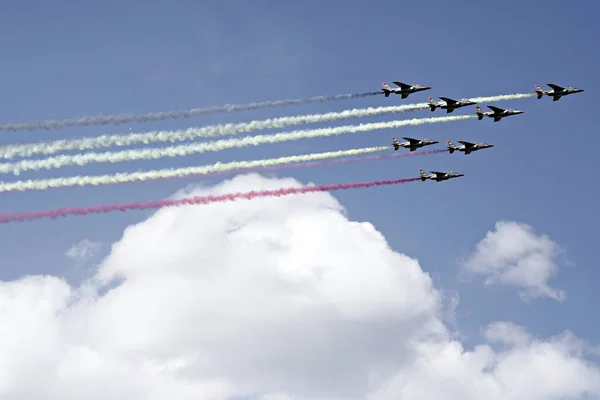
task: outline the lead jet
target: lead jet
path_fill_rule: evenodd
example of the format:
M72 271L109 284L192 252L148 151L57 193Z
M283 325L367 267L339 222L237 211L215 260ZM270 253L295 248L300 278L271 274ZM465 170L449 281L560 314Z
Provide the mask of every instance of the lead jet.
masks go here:
M486 106L493 111L489 112L483 112L479 106L476 106L476 112L478 120L482 120L484 116L487 116L494 119L494 122L498 122L503 118L508 116L521 114L525 112L520 110L514 109L503 109L498 107L492 106Z
M450 154L451 154L455 151L462 151L467 155L474 151L494 147L494 145L489 144L481 142L472 143L470 142L460 140L457 142L461 143L461 146L457 146L450 141L451 140L446 140Z
M393 135L392 139L393 143L392 144L395 150L399 150L400 147L409 148L411 153L418 148L439 143L438 141L434 141L426 138L422 139L417 139L406 137L402 137L407 142L399 142Z
M429 96L429 107L433 113L437 107L447 110L447 114L453 112L455 109L463 107L477 104L476 102L466 99L455 100L445 97L439 97L442 101L438 102L432 101L434 100Z
M548 83L547 85L553 90L543 90L539 85L535 84L535 91L537 95L537 99L541 99L544 95L553 97L553 101L558 101L563 96L569 95L571 94L583 92L585 90L572 87L566 87L566 88L553 84Z
M422 182L428 179L433 180L438 182L450 179L464 176L464 174L459 173L450 171L448 172L430 171L430 174L426 174L421 168L419 168L420 178Z
M400 94L402 99L406 99L409 95L409 94L427 90L431 89L431 87L422 85L412 85L397 81L392 82L399 87L397 88L392 88L388 86L386 82L382 82L382 86L383 86L382 90L384 93L385 97L389 97L390 93Z

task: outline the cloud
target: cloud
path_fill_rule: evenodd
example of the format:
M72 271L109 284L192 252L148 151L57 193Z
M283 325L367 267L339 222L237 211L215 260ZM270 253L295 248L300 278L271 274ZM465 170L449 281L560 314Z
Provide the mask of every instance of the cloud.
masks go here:
M494 231L489 231L484 238L477 245L474 252L464 263L465 268L470 271L487 276L485 284L502 284L518 286L525 289L519 293L523 299L539 297L548 297L561 302L565 300L565 293L561 290L549 286L548 281L557 274L558 270L556 259L561 252L560 247L546 235L538 235L530 225L509 221L501 221L496 223Z
M527 345L532 339L528 332L523 327L507 321L498 321L488 325L484 333L484 335L488 342L500 342L509 345Z
M600 370L597 365L589 363L582 358L582 343L568 331L558 336L544 340L532 340L526 344L514 335L516 330L525 337L531 338L525 329L511 324L501 326L496 323L486 329L486 333L492 335L491 340L505 339L506 344L521 344L517 346L511 346L500 352L496 352L487 344L480 345L467 352L460 343L453 341L421 344L419 348L421 355L414 363L403 367L398 374L371 396L369 400L408 399L484 399L488 400L523 399L580 399L600 396ZM500 334L499 329L510 328L513 335Z
M66 251L65 255L78 263L85 263L99 251L101 244L98 242L93 242L88 239L85 239L73 245Z
M442 399L465 398L510 399L525 396L532 400L560 396L581 396L587 392L600 395L600 373L595 365L587 363L573 335L514 346L509 339L506 348L496 353L485 343L469 352L453 339L445 325L442 296L415 259L391 250L384 237L368 222L349 221L342 206L327 192L273 199L162 209L139 224L128 227L99 267L93 279L77 288L53 276L26 277L0 284L0 398L73 399L77 398L146 399L229 399L235 396L263 399ZM195 195L301 185L292 179L266 179L256 175L245 175L211 188L197 189ZM488 330L491 339L507 336L497 328Z

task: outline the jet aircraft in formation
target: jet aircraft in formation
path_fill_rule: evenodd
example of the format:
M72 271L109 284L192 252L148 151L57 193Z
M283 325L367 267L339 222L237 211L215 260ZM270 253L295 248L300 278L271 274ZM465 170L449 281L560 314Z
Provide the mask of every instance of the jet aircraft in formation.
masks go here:
M483 112L479 106L476 106L476 113L478 117L478 120L482 120L484 116L487 116L494 119L494 122L498 122L503 118L508 116L521 114L525 112L520 110L514 109L504 109L494 106L490 106L486 106L493 111L489 112Z
M382 86L383 86L382 90L386 98L392 93L401 95L401 99L406 99L409 95L409 94L427 90L432 88L427 86L421 85L412 85L397 81L392 82L399 88L393 88L389 86L386 82L382 82Z
M477 104L476 102L466 99L462 99L456 100L446 97L438 97L443 101L436 102L429 96L429 106L432 112L434 112L436 108L446 109L448 114L449 113L453 112L455 109Z
M418 148L439 143L438 141L434 141L426 138L422 139L416 139L408 137L402 137L406 142L399 142L393 135L392 140L392 144L395 150L399 150L400 147L409 148L411 152L415 151Z
M537 99L541 99L545 95L551 97L553 97L553 101L558 101L563 96L582 92L585 90L572 87L566 87L566 88L553 84L548 83L547 85L552 89L550 90L545 90L541 89L539 85L535 84L535 91L537 94Z
M419 168L420 178L422 182L428 179L438 182L450 179L464 176L465 175L457 172L450 171L448 172L432 171L431 170L429 174L425 173L423 169Z
M440 101L436 102L430 96L428 105L433 113L437 108L446 109L449 114L456 109L472 105L476 105L476 113L478 120L482 120L486 116L497 122L505 117L524 113L524 111L509 108L505 109L490 105L487 106L491 111L484 112L475 101L464 99L457 100L439 96ZM553 101L558 101L561 97L576 93L584 92L583 89L571 87L562 87L558 85L549 83L546 85L552 89L544 90L539 85L535 84L535 91L538 100L544 96L553 97ZM397 88L393 88L382 82L384 97L389 97L392 93L401 95L401 99L406 99L410 94L431 89L431 86L417 85L410 85L397 81L393 81ZM456 151L463 152L467 155L474 151L494 147L494 145L482 142L476 142L458 141L460 145L456 145L449 140L446 140L449 153L452 154ZM418 139L407 137L402 137L406 142L399 142L393 135L392 140L392 145L395 151L401 148L409 148L411 153L418 148L439 143L430 139ZM419 168L420 178L423 181L430 179L438 182L450 179L464 176L464 174L450 171L449 172L431 171L428 174Z
M465 141L460 140L457 142L461 143L461 147L454 144L449 140L446 140L450 154L451 154L455 151L462 151L467 155L474 151L494 147L494 145L488 144L483 142L479 142L473 143Z

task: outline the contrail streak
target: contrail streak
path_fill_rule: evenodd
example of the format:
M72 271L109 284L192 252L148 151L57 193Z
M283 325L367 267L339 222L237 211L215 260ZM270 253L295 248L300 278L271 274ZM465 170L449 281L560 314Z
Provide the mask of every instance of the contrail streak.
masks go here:
M275 171L299 168L308 168L341 164L370 161L419 156L443 153L447 153L449 149L438 149L418 152L388 154L353 157L346 157L346 158L304 162L300 163L293 163L269 166L263 166L245 169L244 167L244 173L258 172ZM239 169L230 170L204 174L200 175L178 176L160 177L155 180L161 180L184 179L191 178L196 179L204 177L209 177L228 175L233 175L239 173ZM115 182L118 183L127 183L125 182Z
M137 133L118 135L105 135L97 137L25 144L11 145L0 149L0 157L7 158L12 158L16 156L31 156L37 154L50 154L68 150L86 150L103 147L132 145L137 143L168 142L184 141L199 138L232 135L239 133L245 133L263 129L282 128L290 126L312 123L336 121L340 119L365 117L389 113L397 113L421 109L425 103L420 104L349 110L319 114L284 117L233 124L222 124L203 127L197 127L173 131L156 131L144 133Z
M0 125L0 130L7 130L11 131L45 129L57 129L65 127L115 124L116 125L132 122L148 122L168 119L183 118L219 113L242 111L276 107L333 101L366 97L381 94L384 92L365 92L367 93L345 94L341 94L330 96L320 96L304 99L295 99L259 102L240 105L231 105L183 110L176 110L163 112L140 114L123 114L103 116L104 115L90 116L72 119L39 121L26 123L9 123Z
M340 151L319 153L249 161L237 161L223 164L219 163L212 165L132 172L133 173L120 173L111 175L89 176L79 176L0 183L0 192L36 190L45 190L51 188L80 187L147 181L227 173L225 172L261 168L281 168L285 165L311 161L315 162L320 160L371 153L390 149L390 146L384 146ZM427 152L404 153L396 154L389 157L406 157L439 153L448 151L446 149L440 149ZM299 163L298 167L312 167L320 165L327 165L327 161L320 161L320 164L303 165ZM363 161L359 158L350 160ZM373 160L364 158L364 161ZM345 160L339 160L342 164Z
M464 115L393 121L307 130L302 130L265 135L250 136L238 139L230 139L204 143L195 143L161 148L135 149L116 152L92 153L85 153L74 155L62 155L40 160L23 160L18 162L0 164L0 173L12 173L18 176L22 171L59 168L71 165L83 166L90 163L113 163L138 160L151 160L166 157L177 157L214 151L273 143L281 143L289 141L309 138L333 136L348 133L357 133L380 129L386 129L444 122L450 122L478 118L474 115Z
M63 208L41 211L35 211L5 214L0 214L0 223L23 222L47 218L53 219L73 215L82 216L92 214L100 214L118 211L143 210L188 205L202 205L240 200L250 200L255 198L274 197L279 197L297 194L365 188L377 186L401 184L420 180L420 177L411 178L342 184L309 186L300 188L282 188L274 190L267 190L233 193L221 195L203 196L198 196L190 198L142 202L138 202L80 207Z
M500 95L484 97L475 97L468 100L474 101L479 103L499 101L512 100L530 98L536 96L536 93L522 93L520 94L514 94Z
M74 150L82 151L113 146L126 146L141 143L185 141L203 137L209 137L231 135L265 129L282 128L311 123L329 122L343 119L358 118L415 111L429 108L428 103L417 103L397 106L375 107L345 110L341 112L334 112L319 114L282 117L235 124L221 124L203 127L172 131L157 131L117 135L104 135L97 137L11 145L0 147L0 157L7 159L18 157L28 157L38 154L49 155L63 151ZM534 96L534 94L511 94L486 97L481 97L470 99L479 102L487 102L526 98Z

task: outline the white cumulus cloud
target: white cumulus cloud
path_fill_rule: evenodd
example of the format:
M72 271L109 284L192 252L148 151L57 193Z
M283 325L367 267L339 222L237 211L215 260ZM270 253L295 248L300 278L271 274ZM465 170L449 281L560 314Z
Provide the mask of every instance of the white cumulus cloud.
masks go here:
M500 352L495 352L489 344L482 344L469 351L465 350L459 342L422 343L419 347L420 356L413 364L405 365L398 374L372 396L369 400L407 399L431 399L504 400L533 399L537 400L560 399L577 399L598 398L600 394L600 370L598 365L589 363L583 357L583 344L571 333L567 331L560 335L544 340L533 340L523 327L510 326L529 339L529 343L515 342L515 332L503 332L499 337L498 326L493 326L486 328L486 334L492 334L492 341L503 339L509 347Z
M66 256L70 258L79 263L85 263L99 251L101 244L98 242L94 242L87 239L85 239L72 245L65 253Z
M498 221L495 226L495 230L489 231L486 235L477 245L473 253L464 263L467 270L486 276L486 284L500 284L513 285L524 289L519 293L523 299L539 297L547 297L562 302L565 298L565 294L562 290L549 286L548 281L558 273L556 258L561 252L560 248L548 235L538 235L532 227L526 224L510 221Z
M0 398L39 399L229 399L235 396L265 400L352 399L527 399L582 398L585 394L600 396L600 372L596 365L588 363L576 337L569 333L546 340L532 340L525 329L507 324L488 327L483 344L469 351L452 338L444 323L442 296L416 260L392 250L382 235L368 222L349 221L341 205L328 192L230 203L162 209L137 225L128 227L88 283L76 288L53 276L38 276L0 283ZM292 179L269 179L247 174L212 188L197 189L194 195L301 185ZM504 340L506 347L496 353L487 342Z
M527 345L532 339L529 333L523 327L508 321L497 321L487 326L484 332L484 335L489 342L498 342L510 345Z

